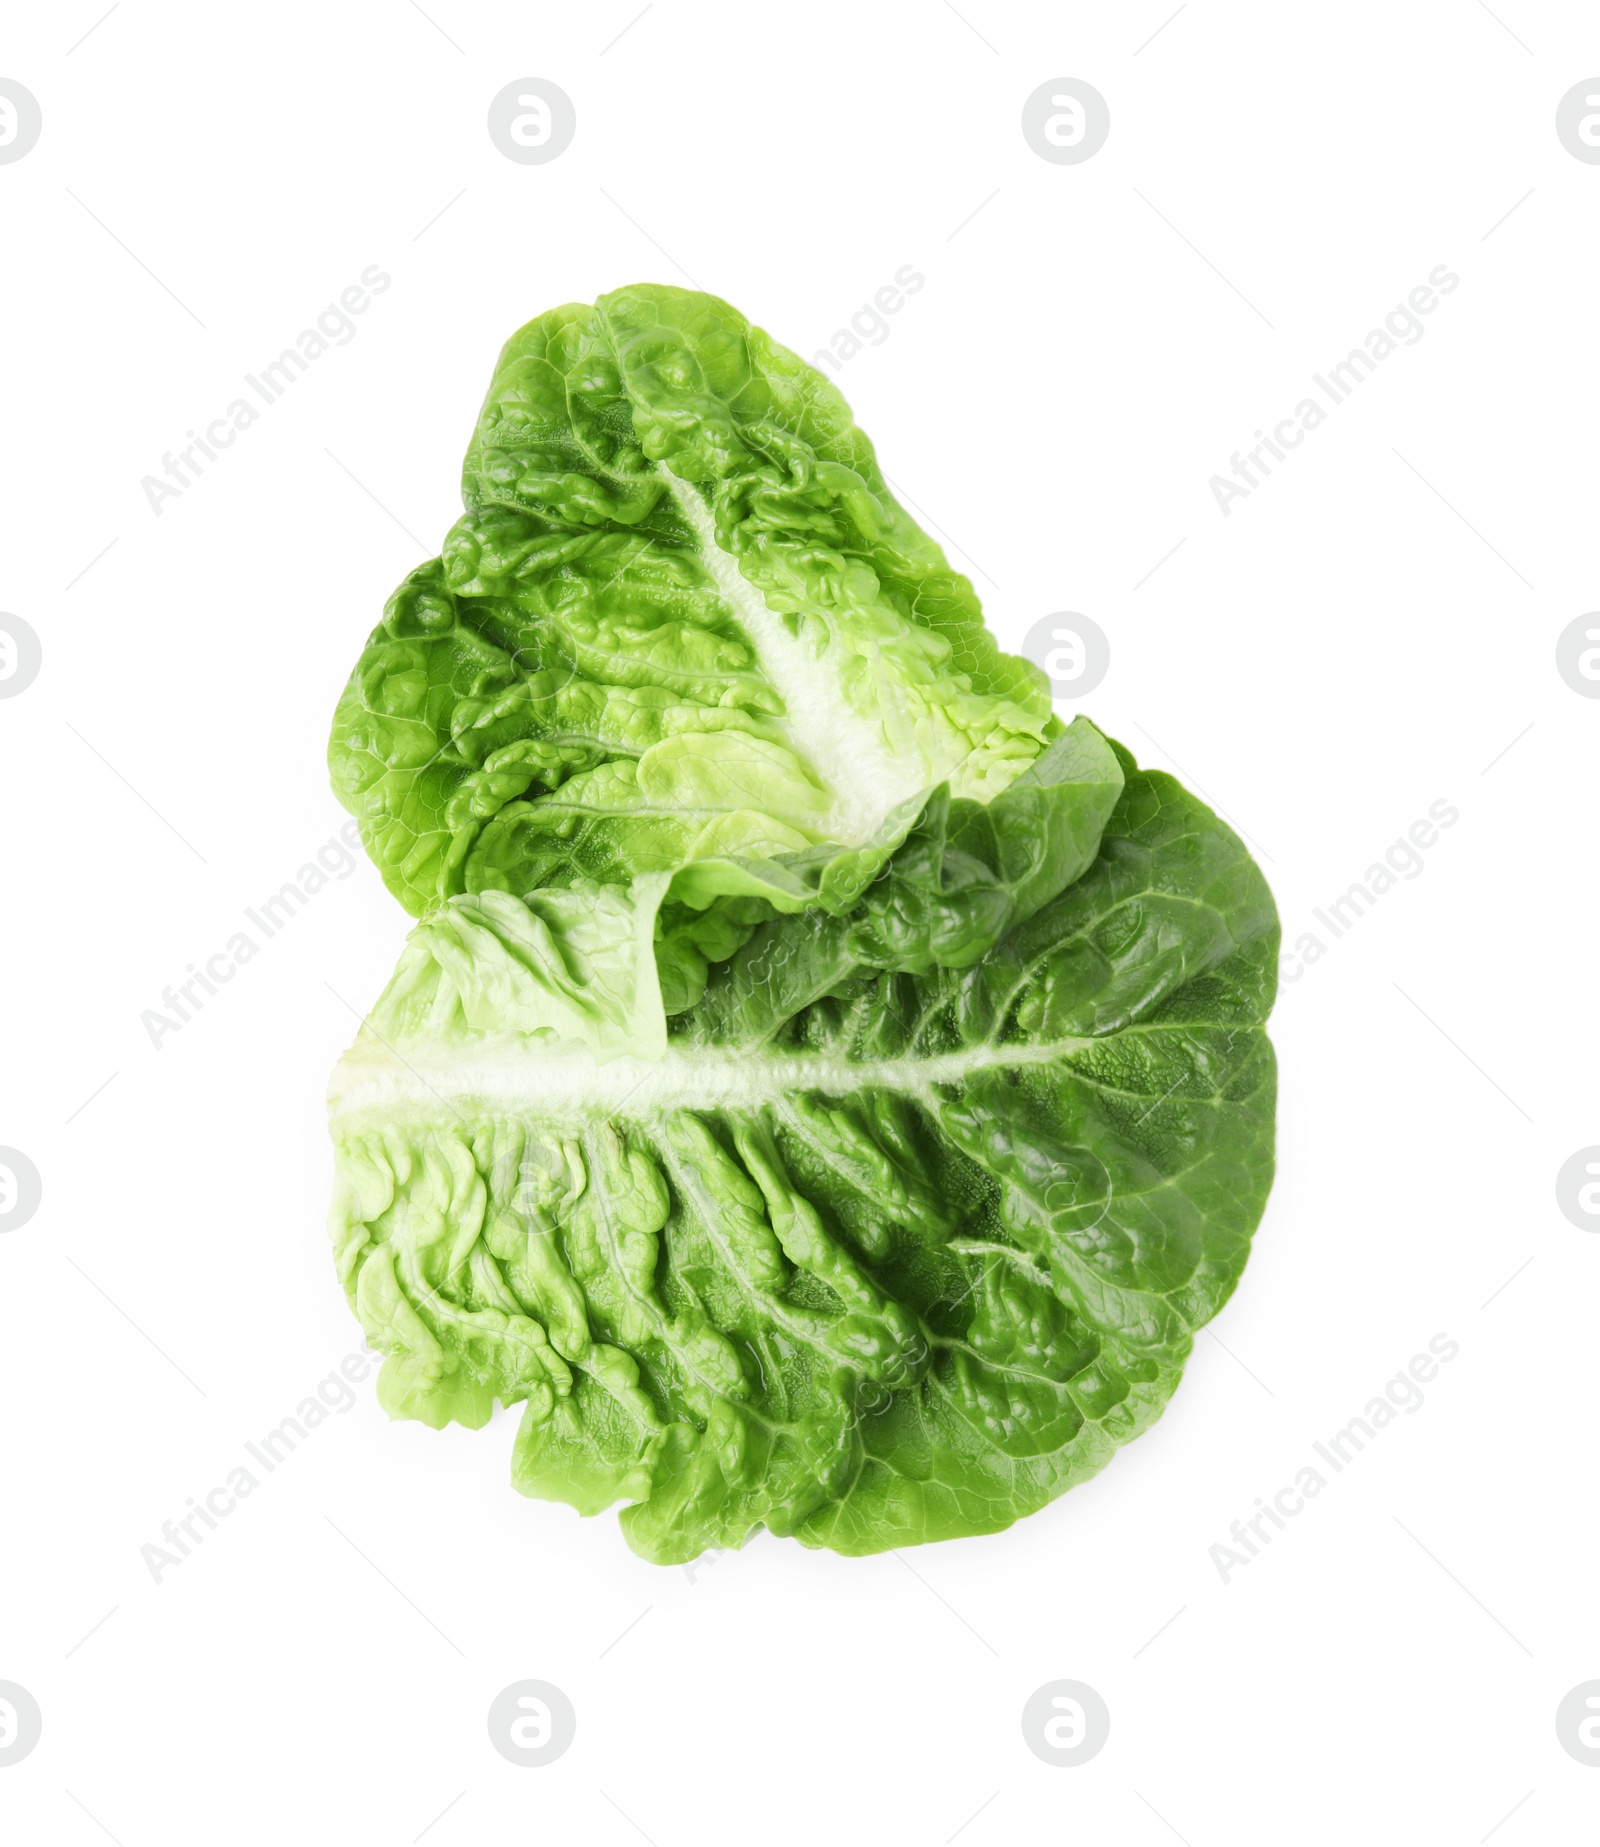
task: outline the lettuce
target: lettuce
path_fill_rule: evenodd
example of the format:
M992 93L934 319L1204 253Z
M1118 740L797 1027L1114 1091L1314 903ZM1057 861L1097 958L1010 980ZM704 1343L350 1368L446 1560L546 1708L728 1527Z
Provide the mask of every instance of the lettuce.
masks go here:
M719 300L644 284L539 317L503 350L465 462L463 519L393 597L339 704L329 751L333 777L391 891L421 920L330 1092L338 1177L331 1226L340 1277L383 1364L379 1397L392 1415L481 1427L497 1403L525 1405L512 1468L519 1490L594 1513L621 1500L624 1535L646 1559L677 1563L767 1529L851 1554L1000 1529L1087 1477L1161 1413L1193 1340L1238 1282L1272 1177L1274 1061L1263 1027L1274 995L1279 927L1265 882L1234 834L1168 777L1144 771L1082 717L1063 728L1038 670L995 649L971 588L896 503L835 388Z

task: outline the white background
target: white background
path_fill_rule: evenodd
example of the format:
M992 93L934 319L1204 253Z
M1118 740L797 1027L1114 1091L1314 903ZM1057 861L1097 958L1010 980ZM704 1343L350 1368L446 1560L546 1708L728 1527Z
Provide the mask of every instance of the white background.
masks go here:
M45 1203L0 1245L0 1674L39 1700L43 1742L0 1776L0 1832L17 1843L636 1841L1105 1842L1557 1842L1589 1837L1600 1779L1557 1744L1556 1702L1600 1669L1594 1570L1595 1239L1557 1212L1556 1169L1600 1134L1594 1071L1595 740L1600 710L1556 675L1555 636L1594 605L1597 221L1600 175L1557 142L1556 101L1600 68L1594 9L1544 0L1350 0L1051 7L934 0L664 1L565 8L441 0L245 7L78 0L11 11L0 68L41 100L40 144L0 174L4 336L1 601L43 637L43 673L0 711L6 826L0 1138L38 1163ZM1282 992L1280 1175L1247 1273L1162 1422L1091 1484L1005 1534L856 1562L766 1538L688 1572L635 1560L614 1523L518 1498L507 1485L512 1416L477 1434L389 1424L363 1389L158 1585L140 1555L359 1343L325 1250L324 1077L394 963L408 922L366 862L320 894L196 1019L154 1049L139 1017L339 828L322 756L334 700L387 593L453 521L459 460L500 342L536 312L634 280L697 281L809 355L907 262L928 282L838 379L893 477L973 576L1004 646L1051 610L1086 611L1111 637L1112 670L1084 709L1146 761L1182 773L1256 842L1292 941L1437 799L1460 811L1424 862ZM357 326L159 517L139 483L374 262L394 279ZM1222 515L1207 485L1441 262L1461 286L1260 489ZM1439 1332L1461 1346L1426 1394L1227 1584L1208 1553ZM489 1700L525 1676L556 1682L578 1710L576 1745L548 1769L513 1768L489 1748ZM514 166L485 134L489 97L524 75L558 82L577 105L577 139L552 165ZM1112 1711L1110 1744L1081 1769L1047 1767L1023 1746L1022 1702L1053 1678L1090 1682ZM1088 164L1048 165L1021 138L1022 100L1063 74L1104 92L1113 128Z

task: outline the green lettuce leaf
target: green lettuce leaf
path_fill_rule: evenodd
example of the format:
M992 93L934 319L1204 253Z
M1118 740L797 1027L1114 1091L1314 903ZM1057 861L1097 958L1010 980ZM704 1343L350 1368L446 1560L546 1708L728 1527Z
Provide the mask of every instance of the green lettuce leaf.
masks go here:
M1040 670L996 650L971 588L895 501L837 389L722 301L679 289L642 285L540 316L502 352L462 473L465 511L435 559L415 570L392 598L341 699L329 747L333 781L392 891L418 916L457 894L499 889L518 895L581 878L612 885L667 870L675 902L703 910L728 898L758 897L779 910L856 895L936 785L983 801L1005 789L1058 730ZM812 873L799 889L785 868L797 856ZM828 881L825 863L844 849L850 862Z
M891 897L898 879L925 890L922 837L910 838L851 917L858 955L882 941L878 907L906 923L890 974L859 959L841 979L830 920L811 914L774 921L721 969L659 1057L600 1062L582 1045L541 1046L455 1021L441 1033L383 1016L340 1065L332 1094L340 1179L333 1223L340 1268L369 1338L387 1353L379 1394L394 1415L479 1426L497 1401L527 1405L512 1467L518 1488L592 1513L621 1499L629 1544L658 1563L741 1542L758 1526L852 1554L1002 1528L1092 1474L1157 1416L1176 1385L1195 1330L1219 1310L1238 1278L1271 1181L1274 1063L1263 1028L1275 985L1278 927L1268 890L1236 836L1173 782L1124 762L1128 778L1089 869L1007 928L977 960L939 961L946 923L936 904L915 947L914 912ZM759 974L781 956L791 964L785 1003Z

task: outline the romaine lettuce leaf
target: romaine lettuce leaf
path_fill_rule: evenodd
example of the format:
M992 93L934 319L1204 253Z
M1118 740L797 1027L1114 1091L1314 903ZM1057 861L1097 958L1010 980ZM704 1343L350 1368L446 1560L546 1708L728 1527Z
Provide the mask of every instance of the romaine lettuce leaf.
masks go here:
M532 890L584 878L617 885L666 869L675 901L701 910L729 897L758 897L779 910L822 901L826 860L852 848L858 891L936 785L982 800L1001 792L1058 730L1041 671L996 649L971 588L895 501L836 388L721 301L677 289L642 285L543 315L510 340L499 361L463 470L464 513L435 559L415 570L393 597L340 702L329 751L333 777L390 889L418 916L460 892ZM809 890L791 891L784 863L797 856L813 871Z
M394 1415L482 1425L496 1401L527 1403L513 1467L518 1488L592 1513L620 1499L629 1544L659 1563L742 1542L756 1526L853 1553L1002 1528L1087 1477L1156 1417L1176 1385L1194 1333L1232 1292L1271 1184L1274 1062L1263 1028L1277 974L1277 922L1264 882L1235 836L1168 778L1131 771L1090 869L963 966L938 963L939 919L901 939L904 974L840 968L832 921L804 915L773 922L720 972L659 1057L600 1061L584 1046L471 1027L460 1010L442 1028L386 1004L339 1068L332 1093L340 1178L333 1222L340 1269L370 1340L387 1353L379 1396ZM860 947L876 941L865 902ZM896 883L899 855L874 891Z

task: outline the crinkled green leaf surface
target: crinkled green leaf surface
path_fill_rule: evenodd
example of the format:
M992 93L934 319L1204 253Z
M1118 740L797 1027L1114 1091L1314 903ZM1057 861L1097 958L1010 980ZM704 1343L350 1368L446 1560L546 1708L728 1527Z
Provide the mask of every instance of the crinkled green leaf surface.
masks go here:
M333 773L391 887L422 920L331 1089L338 1272L383 1364L379 1397L393 1415L478 1427L499 1404L524 1406L512 1467L518 1489L593 1513L619 1502L629 1544L665 1564L769 1530L851 1554L1000 1529L1091 1475L1161 1413L1199 1329L1236 1285L1272 1179L1274 1064L1266 1034L1279 932L1266 884L1233 832L1165 775L1141 771L1084 718L1062 728L1034 671L993 649L968 586L897 506L834 389L717 300L642 286L541 317L505 348L466 463L467 517L393 599L338 708Z
M543 315L503 350L462 471L465 510L435 559L415 570L392 598L340 701L329 752L334 783L392 891L418 916L455 893L531 890L585 878L614 884L665 869L680 911L751 895L776 908L851 903L933 786L985 800L1008 785L1058 729L1040 671L995 649L972 589L897 503L836 388L724 303L702 294L644 284ZM693 968L693 933L679 917L676 940ZM707 924L713 945L736 923Z
M1165 776L1133 772L1088 870L968 966L899 973L839 969L829 919L784 918L734 956L656 1058L599 1062L587 1048L470 1027L465 1014L416 1030L386 1003L338 1070L333 1097L340 1184L332 1223L340 1268L370 1338L388 1353L379 1390L393 1414L479 1425L499 1401L527 1403L513 1470L522 1491L594 1512L620 1499L629 1543L661 1563L740 1543L758 1525L851 1554L1001 1528L1086 1478L1155 1418L1175 1386L1192 1339L1238 1281L1271 1179L1274 1065L1263 1027L1275 980L1278 926L1264 883L1235 836Z

